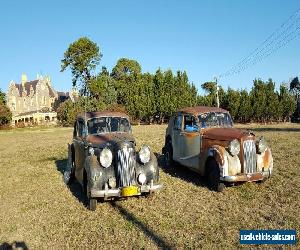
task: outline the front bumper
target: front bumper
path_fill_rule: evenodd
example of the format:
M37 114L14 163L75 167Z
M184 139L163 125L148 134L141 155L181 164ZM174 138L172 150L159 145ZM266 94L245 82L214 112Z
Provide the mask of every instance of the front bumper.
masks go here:
M251 174L243 174L231 176L228 176L220 177L220 180L226 182L246 182L259 181L270 177L271 175L270 171L262 171L264 172L259 172Z
M126 196L122 196L122 189L120 188L115 188L117 189L112 189L98 190L92 189L91 192L91 197L97 198L116 197L128 197ZM163 186L161 184L158 184L154 185L143 185L138 188L138 193L134 195L140 195L144 193L150 193L155 192L161 189L162 189Z

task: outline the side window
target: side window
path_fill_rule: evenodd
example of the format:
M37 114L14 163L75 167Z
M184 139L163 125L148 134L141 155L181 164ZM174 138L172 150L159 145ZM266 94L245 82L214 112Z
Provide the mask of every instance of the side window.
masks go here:
M179 115L175 117L174 120L174 129L181 130L182 119L182 115Z
M196 118L194 116L190 115L185 115L184 118L184 131L189 132L195 132L199 131L198 124L197 126Z
M83 137L84 123L84 122L80 120L79 122L78 120L78 130L77 128L78 132L78 137Z

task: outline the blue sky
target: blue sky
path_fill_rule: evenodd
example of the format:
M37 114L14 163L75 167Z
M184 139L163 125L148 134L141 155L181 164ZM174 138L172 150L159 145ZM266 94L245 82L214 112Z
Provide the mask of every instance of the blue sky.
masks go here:
M103 54L100 67L105 66L110 70L121 57L135 59L141 64L143 72L155 72L157 68L187 71L190 81L194 83L199 90L203 82L212 80L213 76L221 74L237 63L259 45L295 11L300 7L300 0L288 1L279 0L217 1L125 1L25 1L8 0L0 2L0 89L6 91L10 80L20 82L22 72L27 74L29 79L35 79L37 73L50 75L55 89L67 91L71 88L71 71L60 73L60 61L69 44L82 36L87 36L98 44ZM266 81L269 77L274 79L277 85L288 80L293 76L300 75L300 35L297 38L260 63L253 66L237 75L221 79L220 84L225 88L229 87L237 89L243 88L250 89L254 78L261 78Z

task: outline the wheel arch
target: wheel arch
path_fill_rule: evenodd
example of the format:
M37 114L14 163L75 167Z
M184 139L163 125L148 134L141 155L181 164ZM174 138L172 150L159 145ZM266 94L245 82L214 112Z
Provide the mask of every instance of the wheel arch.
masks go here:
M225 161L225 154L224 152L225 148L218 145L213 145L215 146L211 146L207 151L207 155L205 163L205 174L207 174L208 170L208 163L213 160L218 164L220 171L224 172L223 171L222 166L224 165Z

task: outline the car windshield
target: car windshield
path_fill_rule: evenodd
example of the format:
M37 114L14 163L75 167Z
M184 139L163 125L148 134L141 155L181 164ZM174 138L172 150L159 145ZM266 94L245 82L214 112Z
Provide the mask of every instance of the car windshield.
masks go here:
M98 118L93 118L87 121L88 129L88 134L96 134L112 132L130 132L130 124L127 118L119 117L96 117Z
M233 125L233 123L231 117L228 113L218 112L211 112L207 113L204 113L199 115L200 126L203 128L208 127L232 127Z

